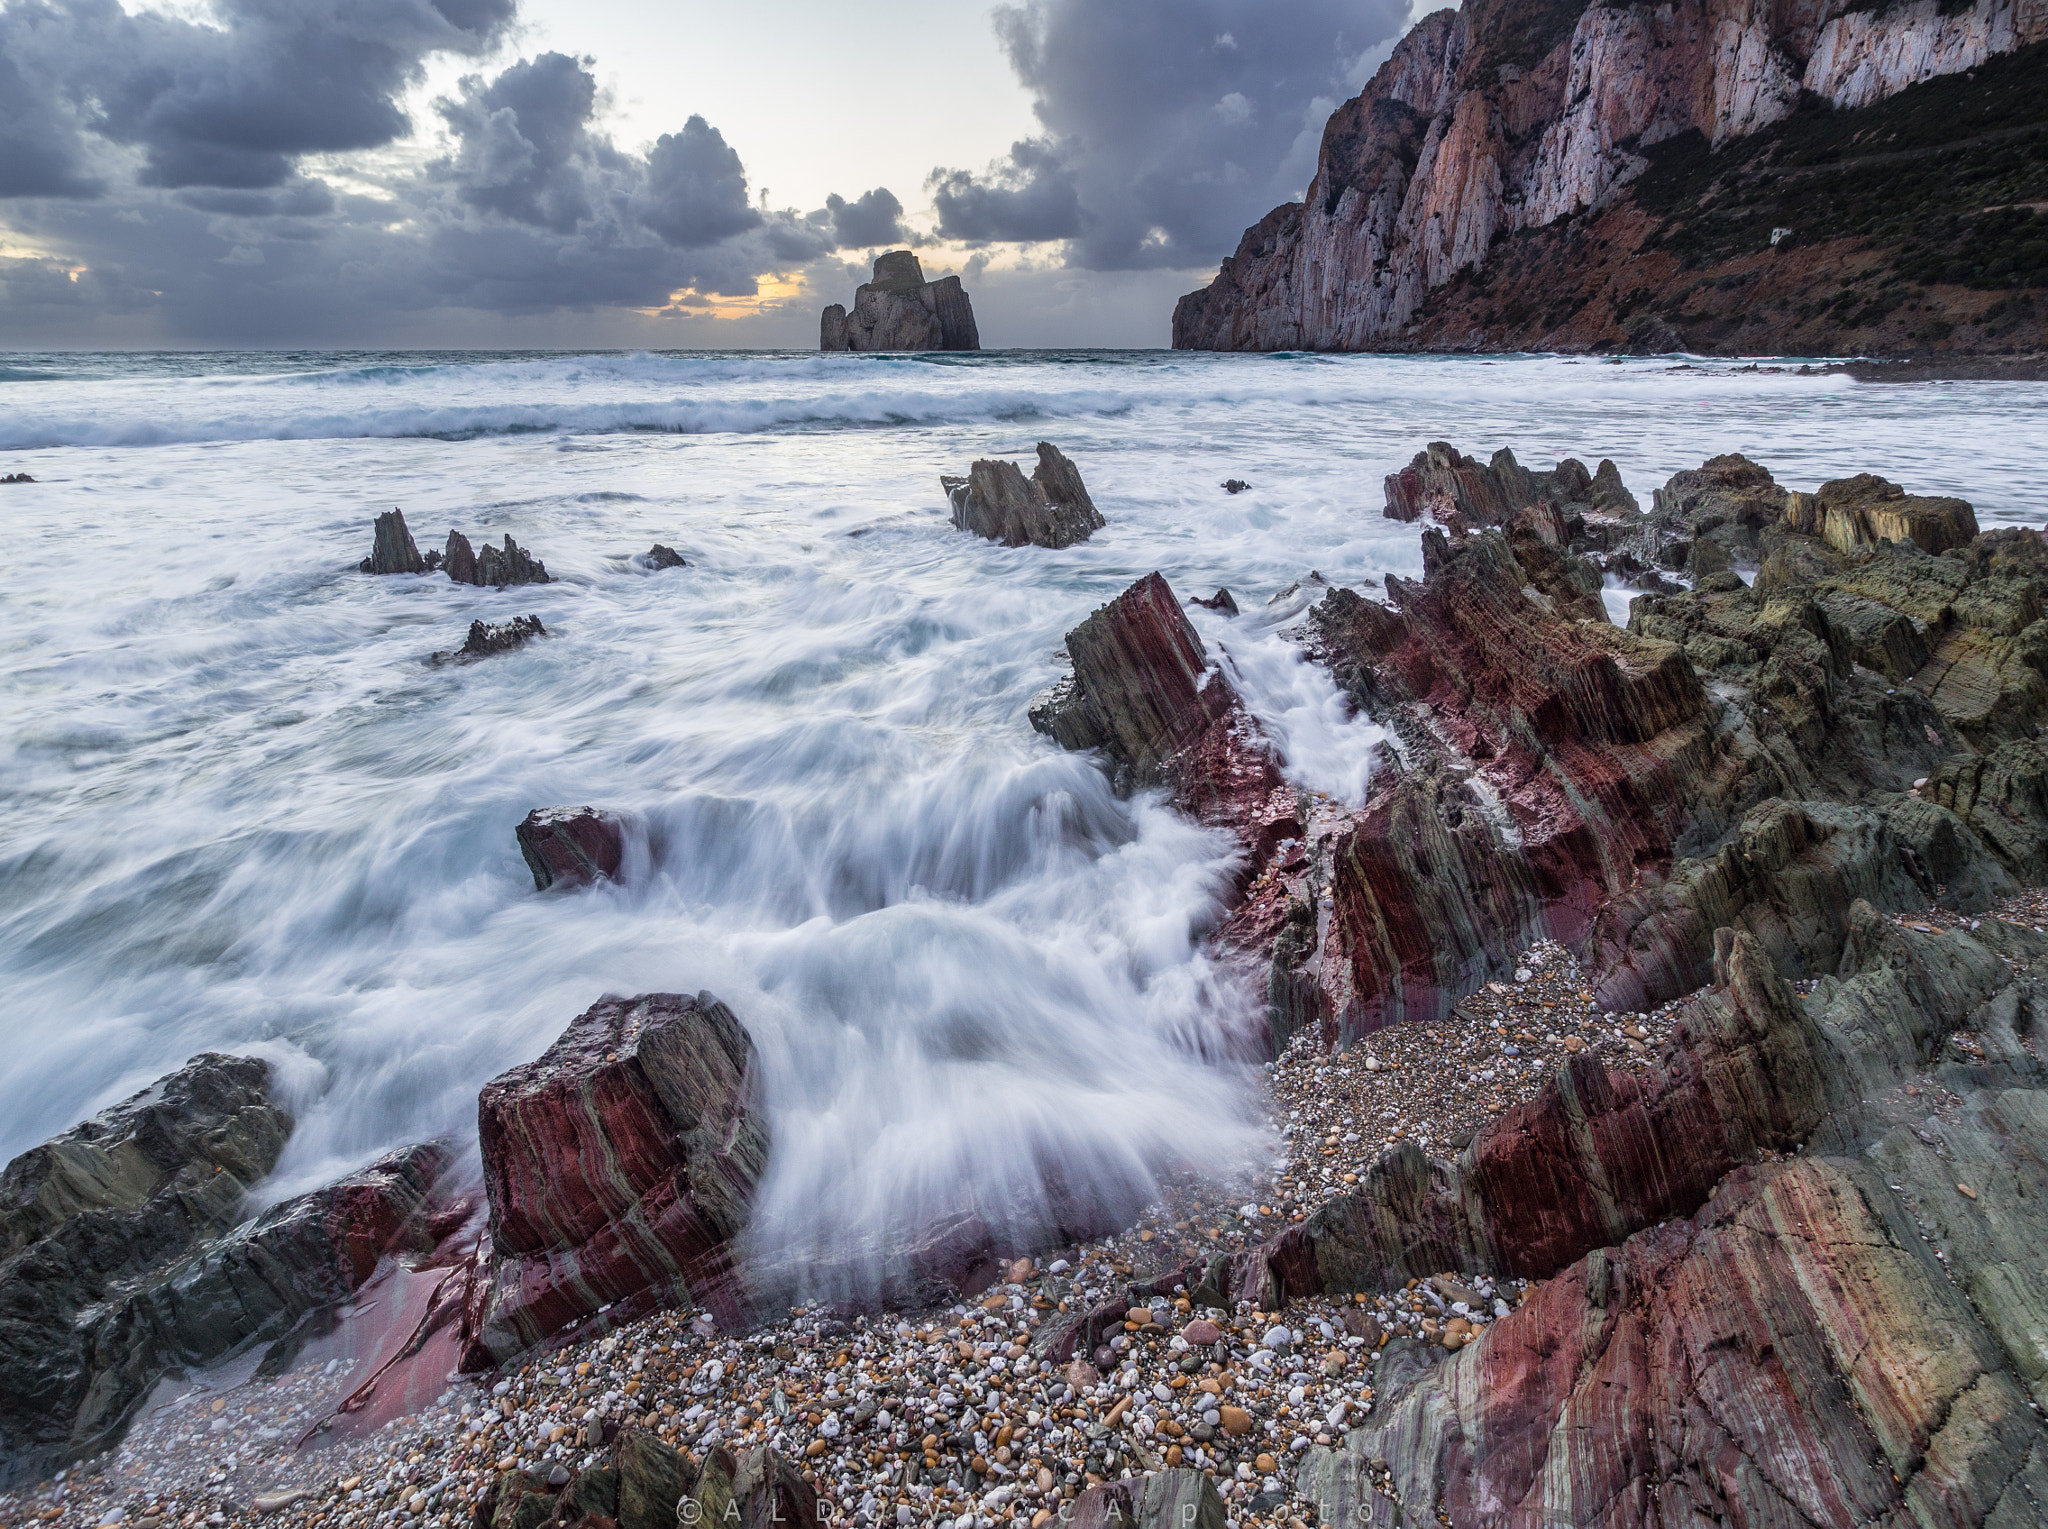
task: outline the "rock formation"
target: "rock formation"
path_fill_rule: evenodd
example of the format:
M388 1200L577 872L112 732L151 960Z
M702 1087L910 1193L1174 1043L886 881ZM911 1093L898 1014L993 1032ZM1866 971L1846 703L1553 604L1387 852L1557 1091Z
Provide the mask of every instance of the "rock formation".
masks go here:
M372 553L359 564L360 571L373 574L418 573L426 571L428 565L420 553L406 525L402 511L394 509L376 516Z
M1429 515L1421 582L1389 578L1384 602L1335 588L1309 613L1309 649L1389 738L1356 811L1283 787L1271 748L1215 674L1162 579L1145 579L1069 636L1074 676L1033 702L1032 725L1070 747L1101 747L1125 785L1164 785L1187 811L1241 835L1245 878L1218 945L1253 966L1267 995L1269 1045L1309 1024L1332 1044L1406 1016L1440 1016L1539 938L1559 939L1594 964L1602 1003L1627 1010L1688 993L1708 978L1717 928L1745 930L1785 972L1811 977L1834 970L1852 903L1980 909L2042 873L2048 828L2048 753L2038 740L2048 709L2048 543L2029 531L1979 533L1962 501L1915 498L1878 479L1841 480L1810 496L1781 488L1755 463L1725 457L1675 477L1642 515L1609 464L1526 471L1505 451L1484 466L1439 443L1387 482L1390 517ZM1697 588L1639 596L1627 631L1609 624L1599 590L1607 574L1666 589L1659 566L1693 572ZM1726 570L1760 561L1754 589Z
M1308 1458L1302 1477L1325 1522L1393 1522L1392 1513L1476 1522L1962 1523L2033 1523L2048 1503L2048 1431L2037 1409L2048 1372L2048 1307L2022 1288L2048 1222L2042 1127L2048 1120L2048 1071L2030 1048L2048 939L1992 922L1980 934L1916 935L1857 905L1843 973L1800 1001L1749 937L1723 932L1713 991L1693 1001L1659 1072L1624 1082L1575 1057L1541 1097L1482 1132L1455 1164L1425 1162L1412 1148L1382 1157L1360 1188L1230 1272L1271 1304L1315 1289L1369 1288L1453 1256L1466 1268L1561 1272L1472 1344L1384 1392L1372 1423ZM1931 1084L1954 1104L1934 1118L1914 1098Z
M684 558L672 548L662 544L655 544L644 557L646 565L656 571L690 566Z
M752 1040L730 1010L709 996L652 995L604 999L580 1016L540 1058L493 1079L479 1097L479 1131L490 1220L465 1299L466 1367L496 1363L607 1310L613 1324L660 1306L704 1304L730 1321L741 1308L731 1277L730 1243L748 1221L753 1187L765 1166L768 1144Z
M2039 217L2012 207L2039 198L2044 171L2001 167L1986 130L2037 138L2042 129L2038 85L2048 13L2016 0L1858 8L1842 0L1781 12L1729 11L1711 4L1524 7L1501 0L1471 0L1460 10L1435 12L1409 32L1363 92L1330 117L1305 201L1280 207L1248 231L1211 286L1182 298L1173 318L1176 348L1233 350L1422 348L1840 351L1885 343L1975 349L2041 340L2041 314L2010 291L2048 285ZM1962 188L2004 173L2017 176L1993 198ZM1837 109L1801 113L1802 100Z
M619 816L585 806L533 809L515 830L520 850L533 875L537 890L544 891L558 885L568 889L618 877L624 855L624 826Z
M547 632L537 615L527 614L503 623L486 623L480 619L472 621L462 648L452 655L444 652L433 655L436 662L444 662L452 656L458 660L470 660L516 649L533 638L546 636Z
M836 303L827 307L821 316L821 351L973 351L981 349L971 303L956 275L928 283L912 250L886 252L875 260L873 280L858 287L852 313Z
M738 1453L722 1447L711 1449L700 1462L638 1429L620 1430L606 1454L607 1463L573 1472L559 1487L537 1473L514 1468L500 1472L472 1505L472 1529L538 1529L547 1524L566 1529L676 1529L677 1524L730 1525L734 1529L818 1529L816 1489L774 1449L764 1446Z
M422 1146L395 1153L345 1180L277 1205L244 1223L246 1189L271 1171L292 1128L291 1116L273 1101L268 1063L206 1053L130 1100L13 1160L0 1178L0 1484L94 1452L114 1441L157 1380L174 1369L212 1364L257 1344L283 1339L304 1317L347 1300L392 1249L424 1246L427 1194L449 1159L440 1147Z
M27 484L37 482L32 476L24 471L0 475L0 484Z
M486 587L497 587L552 582L544 564L519 547L508 532L499 548L486 542L480 554L475 552L462 532L451 530L442 557L442 566L452 581Z
M1037 444L1038 463L1028 481L1015 462L982 459L973 464L967 477L941 476L941 485L949 498L954 526L1011 547L1029 544L1058 549L1086 539L1107 524L1091 500L1074 463L1049 442Z

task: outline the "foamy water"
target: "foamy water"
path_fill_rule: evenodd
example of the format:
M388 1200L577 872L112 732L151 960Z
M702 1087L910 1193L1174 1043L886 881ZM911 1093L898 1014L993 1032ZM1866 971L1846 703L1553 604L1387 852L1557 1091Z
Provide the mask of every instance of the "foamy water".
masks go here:
M762 1047L775 1146L758 1222L765 1243L801 1257L952 1210L1029 1222L1041 1174L1128 1203L1180 1163L1223 1171L1269 1151L1234 1044L1256 1007L1201 951L1231 869L1228 846L1144 798L1118 801L1095 765L1032 734L1027 701L1056 675L1063 632L1138 576L1159 568L1183 595L1231 587L1246 615L1190 614L1308 785L1357 801L1373 732L1285 639L1305 596L1267 603L1311 571L1354 586L1421 572L1416 533L1381 518L1381 479L1433 438L1547 467L1559 454L1614 458L1638 495L1713 452L1743 450L1798 487L1864 468L1974 501L1983 520L2034 519L2048 388L2017 384L1895 387L1653 362L1041 354L970 357L0 357L0 466L43 481L0 490L11 565L0 588L0 970L9 1044L0 1056L0 1156L16 1152L208 1048L261 1051L281 1064L302 1118L270 1194L293 1191L426 1134L472 1135L478 1085L541 1050L601 993L709 989L730 1002ZM1027 457L1040 437L1074 456L1110 526L1067 552L996 548L950 529L936 478L986 454ZM529 807L589 802L634 813L644 833L629 886L538 896L511 832ZM529 546L559 582L505 593L356 573L374 513L397 504L425 549L451 527ZM424 655L457 645L469 621L534 611L554 635L512 656L435 670ZM629 559L661 540L694 566L655 575Z

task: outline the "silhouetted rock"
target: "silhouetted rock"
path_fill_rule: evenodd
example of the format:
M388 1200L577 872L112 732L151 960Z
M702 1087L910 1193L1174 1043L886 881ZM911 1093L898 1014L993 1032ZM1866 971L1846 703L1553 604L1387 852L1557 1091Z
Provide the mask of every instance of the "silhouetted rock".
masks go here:
M769 1147L752 1041L730 1010L709 996L654 994L632 999L607 997L579 1016L546 1053L486 1084L479 1102L480 1143L490 1212L487 1236L476 1257L465 1323L469 1364L496 1363L597 1315L602 1306L613 1324L660 1306L696 1303L734 1318L739 1301L730 1281L730 1242L744 1226Z
M656 543L645 556L646 565L655 570L662 570L689 566L686 559L670 547Z
M821 320L821 351L979 351L978 333L970 302L956 275L926 283L914 252L901 250L886 253L875 260L873 281L858 287L852 313L836 303L825 308Z
M966 478L942 475L941 482L952 508L953 525L1008 546L1031 544L1058 549L1084 540L1106 523L1093 504L1074 464L1049 442L1037 445L1038 463L1028 481L1015 463L997 460L977 460Z
M1225 492L1234 495L1247 491L1252 487L1248 482L1234 478L1224 480L1221 486Z
M360 571L373 574L418 573L426 571L426 565L406 525L402 511L395 509L377 516L375 522L373 552L359 564Z
M537 890L588 885L600 879L617 879L624 854L623 823L617 816L585 806L533 809L515 830L519 846L535 880Z

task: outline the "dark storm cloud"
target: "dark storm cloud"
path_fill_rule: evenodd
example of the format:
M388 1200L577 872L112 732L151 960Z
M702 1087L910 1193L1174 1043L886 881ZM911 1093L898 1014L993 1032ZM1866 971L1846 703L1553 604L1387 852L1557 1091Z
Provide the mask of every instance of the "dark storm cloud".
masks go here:
M838 247L869 248L882 245L908 243L910 238L901 220L903 209L897 197L885 188L874 188L851 202L835 194L827 197L826 205Z
M929 180L943 235L971 242L1069 240L1068 262L1103 270L1205 265L1229 252L1244 228L1280 200L1299 197L1311 173L1322 122L1337 102L1357 91L1359 58L1400 29L1409 7L1391 0L1036 0L996 10L997 33L1019 79L1032 93L1043 136L1016 145L1009 160L982 172L940 168Z
M443 307L523 314L602 306L653 307L756 292L758 276L901 235L900 204L885 188L802 215L754 207L739 152L699 115L638 153L619 148L602 128L603 100L587 61L552 52L466 78L434 107L446 147L432 159L385 156L356 166L347 156L400 143L415 130L400 102L431 57L475 55L495 47L512 21L513 0L216 0L212 27L148 11L129 15L112 0L26 0L0 11L0 194L14 239L55 253L0 265L0 301L21 333L72 325L76 316L146 316L163 337L238 341L351 336L362 324ZM378 194L341 193L321 177L335 167Z

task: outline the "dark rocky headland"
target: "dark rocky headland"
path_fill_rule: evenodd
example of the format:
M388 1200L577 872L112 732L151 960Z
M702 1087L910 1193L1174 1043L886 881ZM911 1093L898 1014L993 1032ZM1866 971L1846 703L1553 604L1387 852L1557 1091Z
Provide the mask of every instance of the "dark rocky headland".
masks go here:
M1266 1059L1287 1156L1255 1185L1175 1175L1162 1202L1110 1229L1075 1205L1032 1234L960 1220L903 1229L866 1304L793 1306L789 1270L748 1261L752 1191L776 1151L748 1018L707 993L600 997L544 1053L481 1090L476 1175L429 1142L250 1218L246 1203L293 1130L264 1062L211 1055L12 1163L0 1188L0 1521L188 1528L271 1515L306 1529L660 1529L681 1522L1089 1525L2033 1525L2048 1520L2048 932L2048 540L2032 529L1982 529L1966 501L1868 474L1795 489L1743 456L1716 456L1637 502L1611 462L1535 467L1434 442L1385 482L1385 514L1421 526L1424 575L1361 591L1317 583L1296 637L1385 737L1358 805L1299 788L1161 574L1144 576L1068 634L1069 675L1033 702L1027 725L1237 840L1242 866L1210 948L1266 1000L1245 1050ZM629 863L625 815L538 808L517 829L538 889L587 898ZM1037 502L1065 503L1042 450ZM1638 590L1620 627L1602 592Z
M1761 11L1688 0L1664 7L1475 0L1423 19L1359 95L1330 117L1308 193L1252 226L1211 285L1181 299L1172 322L1175 348L1225 350L1524 351L1951 357L2028 355L2038 376L2048 329L2048 15L2010 0L1941 5L1826 3Z

